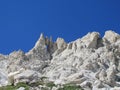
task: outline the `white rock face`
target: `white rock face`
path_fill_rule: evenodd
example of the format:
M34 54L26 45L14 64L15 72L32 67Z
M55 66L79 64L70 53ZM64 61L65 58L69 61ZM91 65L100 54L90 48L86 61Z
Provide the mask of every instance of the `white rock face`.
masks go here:
M67 44L64 40L64 39L61 38L57 38L57 41L56 41L58 49L66 48Z
M104 37L108 42L113 43L117 41L119 38L120 40L120 35L116 33L113 31L106 31Z
M99 39L99 33L95 32L91 33L89 33L80 40L84 43L85 43L86 47L91 48L96 48L98 37Z
M6 73L3 73L6 71L0 70L0 87L3 86L9 85L8 84L8 78Z
M14 78L14 83L16 84L20 82L30 83L35 82L37 82L39 80L40 74L39 73L32 70L26 70L22 72L15 75Z
M29 52L25 53L21 50L12 52L11 54L6 56L4 55L0 55L0 71L1 69L0 76L0 86L2 86L7 85L11 83L15 84L19 82L25 82L29 83L36 82L38 79L39 81L41 77L47 77L47 80L56 84L61 84L59 85L70 83L78 85L80 85L83 89L88 90L113 90L120 89L120 35L112 31L106 31L104 36L105 37L101 38L99 33L95 32L89 33L83 37L69 43L66 43L63 38L58 38L55 43L52 40L52 38L44 37L44 35L42 34L35 45ZM56 89L54 86L53 90ZM34 88L32 90L35 88L31 87L32 88Z

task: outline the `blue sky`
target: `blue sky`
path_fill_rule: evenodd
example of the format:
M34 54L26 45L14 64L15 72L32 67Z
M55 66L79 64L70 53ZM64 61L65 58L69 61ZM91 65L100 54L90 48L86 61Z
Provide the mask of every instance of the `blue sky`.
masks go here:
M97 31L99 32L103 35L105 31L111 29L117 32L118 33L120 33L120 0L0 0L0 53L7 54L15 50L21 49L26 52L32 48L39 37L39 36L42 31L46 36L52 36L55 41L57 37L63 37L67 42L72 41L84 35L88 32Z

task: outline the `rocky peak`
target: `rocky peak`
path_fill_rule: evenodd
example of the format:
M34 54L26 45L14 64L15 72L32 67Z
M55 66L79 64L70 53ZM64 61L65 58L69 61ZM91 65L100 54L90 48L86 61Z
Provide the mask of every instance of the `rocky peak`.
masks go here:
M25 54L22 50L17 50L19 51L15 51L9 54L9 59L12 60L28 60Z
M98 40L100 36L98 32L91 32L93 33L89 33L80 40L87 46L85 47L92 48L96 48L97 44L97 40Z
M56 42L57 44L58 49L66 48L67 44L63 38L57 38Z
M55 43L52 41L52 38L49 39L48 37L44 37L43 32L40 36L40 37L33 48L26 54L30 59L36 59L34 58L44 60L50 60L52 55L51 55L56 49Z
M41 33L40 37L36 43L34 47L36 49L38 49L40 47L44 47L45 45L45 39L43 33Z
M106 31L104 36L103 39L107 40L108 43L115 43L119 38L120 40L120 35L111 30L107 31Z

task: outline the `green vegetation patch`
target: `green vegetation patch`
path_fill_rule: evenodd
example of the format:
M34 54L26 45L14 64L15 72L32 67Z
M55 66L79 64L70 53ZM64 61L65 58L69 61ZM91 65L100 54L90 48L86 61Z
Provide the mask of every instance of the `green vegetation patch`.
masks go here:
M53 83L55 82L48 82L50 83L46 83L46 86L51 88L55 86L55 87L57 86Z
M73 84L67 84L62 87L64 88L60 88L57 90L83 90L81 87Z
M35 86L36 87L40 85L44 85L49 88L52 89L53 87L57 87L58 86L53 83L55 82L51 82L45 83L41 81L38 81L40 82L36 82L31 84L22 83L18 83L16 86L12 85L11 85L0 87L0 90L16 90L20 88L20 87L24 87L26 89L24 90L29 90L30 87L34 87ZM81 87L74 84L67 84L63 85L63 87L58 89L59 90L83 90ZM43 88L43 90L49 90L47 88Z
M11 86L10 85L6 86L0 87L0 90L15 90L15 86Z
M36 86L42 85L46 84L42 81L37 81L39 82L35 82L28 85L30 86L33 87Z
M26 89L24 90L29 90L29 86L25 83L19 83L14 87L18 89L18 88L23 87Z
M24 90L29 90L29 86L27 84L23 83L19 83L15 86L11 85L7 85L7 86L0 87L0 90L15 90L21 88L19 87L24 87L26 89Z

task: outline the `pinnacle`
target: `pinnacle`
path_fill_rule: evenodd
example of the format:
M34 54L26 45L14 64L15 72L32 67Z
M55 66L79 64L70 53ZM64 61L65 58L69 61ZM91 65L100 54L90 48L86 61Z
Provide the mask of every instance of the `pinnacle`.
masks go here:
M44 40L42 39L44 39L44 34L42 32L40 35L40 39Z

